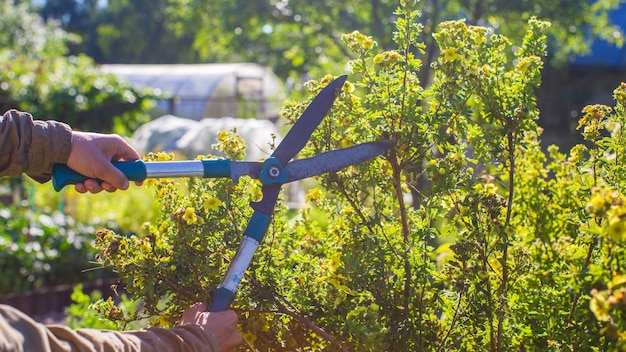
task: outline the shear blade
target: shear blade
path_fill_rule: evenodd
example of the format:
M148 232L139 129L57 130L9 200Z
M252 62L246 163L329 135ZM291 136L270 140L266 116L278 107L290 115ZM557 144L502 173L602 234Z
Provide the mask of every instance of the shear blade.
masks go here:
M294 125L288 132L271 156L279 159L282 165L286 165L306 144L310 136L329 111L333 104L336 97L340 91L347 77L345 74L337 78L321 90Z
M262 194L263 196L261 200L257 202L251 202L250 204L253 209L269 216L271 216L273 212L276 203L281 189L281 185L277 184L271 185L264 185L262 188Z
M388 150L396 143L391 140L379 140L381 141L370 142L361 144L347 148L329 151L310 158L296 160L289 163L286 167L289 174L287 182L290 182L318 175L329 172L337 171L351 165L354 165L372 159Z
M260 171L261 171L264 165L260 162L233 161L230 165L230 176L232 180L236 183L238 182L240 177L246 175L250 176L251 178L258 179Z

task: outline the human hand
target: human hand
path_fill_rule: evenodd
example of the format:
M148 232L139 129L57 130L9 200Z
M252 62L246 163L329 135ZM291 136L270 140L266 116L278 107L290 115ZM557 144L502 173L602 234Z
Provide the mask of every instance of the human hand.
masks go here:
M75 185L76 191L80 193L98 193L105 189L108 192L113 192L119 189L124 190L129 187L129 182L126 176L119 170L111 164L111 161L118 161L122 160L131 161L139 159L140 157L136 150L127 143L124 139L117 135L72 131L72 144L70 153L66 166L89 178L85 181ZM99 183L98 179L103 181Z
M244 341L237 327L237 317L236 313L232 311L216 312L206 312L206 305L203 303L197 303L183 313L180 325L194 324L199 325L204 329L211 332L218 341L222 351L232 351Z

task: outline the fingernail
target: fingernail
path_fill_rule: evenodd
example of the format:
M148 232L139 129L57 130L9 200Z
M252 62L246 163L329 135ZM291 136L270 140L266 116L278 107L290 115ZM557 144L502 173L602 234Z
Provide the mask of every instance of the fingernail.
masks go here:
M123 188L125 190L129 188L129 182L127 179L124 183Z

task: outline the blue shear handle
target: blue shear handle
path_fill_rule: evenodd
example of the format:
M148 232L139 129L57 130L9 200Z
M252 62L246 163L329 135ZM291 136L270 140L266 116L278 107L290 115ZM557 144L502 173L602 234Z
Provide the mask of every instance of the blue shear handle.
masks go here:
M88 178L76 172L64 164L55 164L52 171L52 183L55 190L59 191L67 185L81 183L88 179ZM145 180L147 176L145 164L142 160L136 160L138 161L114 162L112 164L126 175L127 178L131 181L141 182Z
M210 312L222 312L228 310L230 305L234 299L235 293L223 287L218 287L211 303L207 311Z
M204 172L204 177L208 178L231 177L231 161L227 159L204 159L202 161Z

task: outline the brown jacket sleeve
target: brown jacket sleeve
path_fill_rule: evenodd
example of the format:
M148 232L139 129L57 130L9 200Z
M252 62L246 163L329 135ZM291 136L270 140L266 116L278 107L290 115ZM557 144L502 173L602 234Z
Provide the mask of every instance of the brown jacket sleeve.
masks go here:
M71 128L64 123L53 121L34 121L30 114L14 110L8 110L0 119L0 176L8 176L17 177L25 173L38 182L47 182L51 177L52 166L56 163L66 163L71 149Z
M21 312L9 306L0 305L0 351L6 352L19 351L62 352L70 351L85 352L116 352L120 351L129 352L147 351L152 352L168 352L173 351L190 352L195 351L216 352L220 350L218 343L211 333L196 325L186 325L170 329L152 328L126 332L106 331L91 329L83 329L73 330L63 326L44 325L37 323Z

